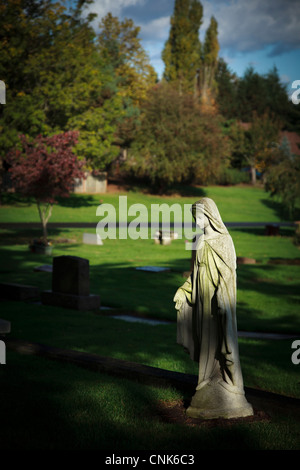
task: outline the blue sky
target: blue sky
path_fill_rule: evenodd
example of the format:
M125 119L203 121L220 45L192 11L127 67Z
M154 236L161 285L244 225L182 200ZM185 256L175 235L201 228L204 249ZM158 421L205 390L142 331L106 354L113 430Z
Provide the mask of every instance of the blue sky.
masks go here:
M203 39L212 14L216 19L218 26L220 49L219 55L224 58L230 69L241 77L248 66L252 66L259 74L265 74L276 65L281 80L287 85L287 90L290 91L292 82L300 79L300 0L203 0L203 22L200 29L200 39ZM99 19L109 12L121 19L126 17L133 19L134 23L141 27L140 36L142 43L150 58L152 64L160 77L163 73L164 65L161 59L161 52L168 37L170 26L170 18L174 9L174 0L94 0L93 4L89 7L90 11L96 12ZM97 27L98 19L94 26Z

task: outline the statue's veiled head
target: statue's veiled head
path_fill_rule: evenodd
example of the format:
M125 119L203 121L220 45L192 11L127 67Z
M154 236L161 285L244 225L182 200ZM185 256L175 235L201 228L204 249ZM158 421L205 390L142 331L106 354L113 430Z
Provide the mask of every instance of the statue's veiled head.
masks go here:
M216 231L220 233L228 233L228 232L222 220L218 209L215 203L211 198L204 197L199 200L195 202L192 206L192 214L197 224L200 228L204 228L208 222L212 228Z

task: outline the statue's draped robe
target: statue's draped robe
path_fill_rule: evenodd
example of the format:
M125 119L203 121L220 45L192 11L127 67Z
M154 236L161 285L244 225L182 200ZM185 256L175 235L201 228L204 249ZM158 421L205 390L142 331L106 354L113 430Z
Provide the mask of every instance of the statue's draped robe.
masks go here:
M180 289L184 290L186 300L177 314L177 342L187 350L193 360L199 362L198 389L202 388L206 383L215 378L221 381L224 386L235 393L243 393L243 382L239 359L238 340L236 321L236 256L234 246L231 237L225 229L223 233L218 233L212 237L201 236L198 242L193 272Z

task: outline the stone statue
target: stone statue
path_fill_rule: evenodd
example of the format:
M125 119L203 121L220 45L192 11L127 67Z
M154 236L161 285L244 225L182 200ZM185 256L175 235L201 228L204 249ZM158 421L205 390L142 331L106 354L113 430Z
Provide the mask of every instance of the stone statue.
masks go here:
M177 342L183 346L193 360L199 363L198 383L195 394L187 411L189 417L206 419L243 417L253 415L253 408L247 401L244 394L244 389L239 357L236 318L236 255L232 239L223 223L216 205L213 200L205 197L192 205L192 213L197 225L205 232L198 239L193 270L186 282L178 289L174 297L175 307L177 311Z

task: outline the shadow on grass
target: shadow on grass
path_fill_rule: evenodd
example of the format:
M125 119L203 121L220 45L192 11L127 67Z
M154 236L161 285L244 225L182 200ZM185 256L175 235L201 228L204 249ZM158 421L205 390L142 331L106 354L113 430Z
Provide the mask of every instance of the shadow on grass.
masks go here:
M300 288L299 280L295 279L295 282L291 282L293 278L287 279L290 282L285 282L280 278L277 280L272 277L272 273L278 271L276 265L246 265L238 267L238 287L243 290L247 289L270 296L280 299L284 297L299 296L299 286Z
M261 202L263 204L274 212L279 219L284 220L300 220L300 208L298 207L295 208L294 214L291 215L285 206L281 203L275 200L276 199L262 199Z
M250 235L265 236L267 237L266 232L266 228L263 226L259 227L229 227L230 233L241 232L241 233L245 233ZM279 237L293 237L293 236L295 232L295 227L293 226L289 227L281 226L283 227L279 227L279 233L280 234L275 237L281 238Z
M261 449L257 434L244 425L218 426L188 426L178 425L174 422L165 423L161 415L160 406L162 399L169 400L180 395L173 392L148 387L123 379L117 379L107 375L83 370L75 366L48 361L42 358L18 355L14 353L9 353L9 367L1 368L2 383L0 408L2 428L0 449L21 450L36 450L40 449L61 450L101 450L107 452L148 450L185 451L240 449Z
M9 228L1 229L0 234L0 245L29 245L34 239L38 239L42 237L42 226L39 228L34 227L26 228L17 228L19 229ZM52 228L48 228L48 239L57 243L66 243L70 240L74 241L74 228L68 230L67 228L63 230L63 232L61 228L50 227ZM71 235L69 239L68 238L69 232Z
M11 205L19 207L29 206L33 204L35 204L35 199L32 197L24 197L17 193L9 192L5 193L1 193L1 205Z
M70 208L89 207L93 206L98 207L99 203L99 199L101 199L100 195L94 195L96 196L89 195L83 194L85 195L75 194L70 194L69 197L61 198L57 198L58 204L61 206Z
M145 181L127 178L125 181L116 179L109 179L109 184L114 185L119 188L123 188L125 191L138 192L146 194L150 194L158 196L168 196L179 195L185 197L194 197L198 198L203 197L207 195L205 190L203 187L185 184L175 184L168 186L161 187L161 186L153 184L149 184L149 181Z
M61 206L75 208L83 207L98 206L99 204L98 196L101 196L96 194L95 196L86 194L78 194L72 193L67 197L57 197L57 203ZM28 206L37 203L33 197L24 197L17 193L8 192L1 195L1 205L11 205L15 206L20 207Z

